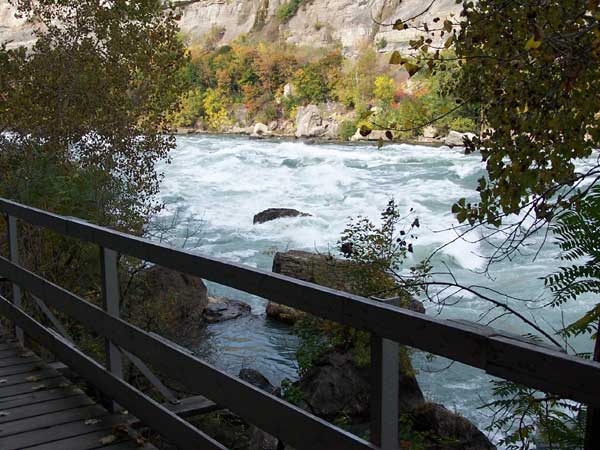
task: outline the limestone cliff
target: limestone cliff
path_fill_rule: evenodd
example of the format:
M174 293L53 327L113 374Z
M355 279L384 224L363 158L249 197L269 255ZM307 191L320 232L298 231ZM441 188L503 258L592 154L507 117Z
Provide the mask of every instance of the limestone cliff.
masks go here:
M205 34L216 28L225 30L221 43L227 43L241 34L252 33L268 39L281 39L291 43L313 46L323 46L341 44L346 54L352 56L363 43L379 42L380 51L408 50L408 42L418 33L412 30L395 31L377 24L390 24L400 18L406 19L418 15L429 5L421 0L301 0L298 10L285 21L277 17L279 8L291 0L180 0L174 2L182 10L181 29L190 41L201 40ZM13 41L12 46L31 43L30 25L16 19L7 0L0 0L0 42ZM416 24L437 17L443 19L458 12L460 6L455 4L455 0L437 0L428 12L416 19Z

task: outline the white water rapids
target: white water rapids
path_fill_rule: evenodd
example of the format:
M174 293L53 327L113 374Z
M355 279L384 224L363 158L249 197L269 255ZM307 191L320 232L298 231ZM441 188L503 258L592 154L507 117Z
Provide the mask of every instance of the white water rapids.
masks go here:
M178 147L172 154L172 164L159 167L165 174L160 195L167 207L161 219L168 222L177 209L180 218L193 215L192 221L180 223L166 238L173 244L191 246L195 251L256 267L270 270L274 251L292 249L335 251L337 242L350 217L361 215L376 221L390 198L394 197L405 214L412 208L421 223L412 263L456 237L450 228L456 223L449 207L460 197L475 198L476 182L483 172L478 155L466 156L458 149L405 145L389 145L380 150L371 145L307 144L299 142L254 140L238 137L208 136L178 137ZM212 362L236 374L242 366L258 368L275 384L283 378L296 376L295 351L297 343L289 328L264 320L265 300L208 283L210 292L243 300L251 304L254 312L250 317L209 327L206 340L198 344L198 352ZM483 244L459 241L443 249L436 259L436 265L447 264L463 284L484 284L520 298L550 297L539 278L556 269L558 251L552 244L547 244L533 263L532 250L512 261L506 261L492 267L493 281L477 273L486 262L479 256L490 252ZM480 371L457 364L439 373L429 370L444 367L448 362L439 358L430 363L418 352L414 358L419 381L427 397L461 413L483 428L489 421L488 412L477 408L490 397L489 377ZM511 304L544 327L558 327L583 314L591 305L591 300L568 304L563 317L558 310L534 310L531 303L515 302ZM467 297L454 306L442 309L441 316L475 320L490 306L479 298ZM313 216L279 220L253 226L253 216L262 210L276 207L296 208ZM496 327L520 334L533 331L514 318L506 317L494 323ZM425 304L429 315L440 313L434 304Z

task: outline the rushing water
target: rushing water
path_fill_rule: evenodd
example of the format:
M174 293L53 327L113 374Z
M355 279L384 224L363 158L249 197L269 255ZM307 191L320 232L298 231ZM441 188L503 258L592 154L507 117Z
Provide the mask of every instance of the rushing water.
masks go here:
M405 145L389 145L380 150L371 145L305 144L300 142L252 140L247 138L214 136L180 137L170 165L161 168L166 172L160 195L167 206L163 218L167 222L176 214L179 218L175 232L167 236L172 243L194 248L197 252L264 269L271 269L273 252L291 249L332 251L350 216L366 216L376 221L390 198L394 197L403 213L413 208L422 223L413 259L418 260L455 237L450 205L460 197L474 197L476 181L482 174L481 162L476 155L466 156L458 149ZM247 318L210 326L206 339L197 348L198 353L217 365L237 374L241 367L256 367L274 383L296 376L295 352L297 341L288 327L265 320L263 299L209 283L210 293L244 300L252 306L253 314ZM491 285L503 292L526 299L535 299L546 294L539 278L555 269L557 253L553 245L547 245L534 261L534 249L514 260L500 263L492 268L493 281L478 273L486 262L480 257L490 252L484 244L460 240L443 249L435 259L437 268L448 266L463 284ZM442 372L435 371L448 363L439 357L430 363L424 354L415 354L415 364L419 370L418 377L427 397L458 411L483 427L488 421L487 412L476 408L490 396L489 377L480 371L457 364ZM532 303L514 301L513 305L530 316L535 316L541 325L559 327L561 323L581 315L590 304L584 301L569 306L562 317L559 311L535 311ZM476 320L490 306L480 299L466 296L457 305L439 310L433 305L426 305L429 314L440 314L444 317ZM284 219L257 225L252 224L254 214L271 207L288 207L311 213L312 217ZM520 334L530 331L513 318L501 318L494 326Z

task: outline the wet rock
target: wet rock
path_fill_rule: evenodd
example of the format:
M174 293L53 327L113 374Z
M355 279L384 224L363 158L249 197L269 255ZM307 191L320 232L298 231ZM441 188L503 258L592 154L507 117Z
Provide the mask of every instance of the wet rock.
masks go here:
M353 293L357 290L352 284L352 280L355 279L354 272L359 268L354 262L336 258L328 254L320 254L303 251L293 250L286 252L278 252L274 255L272 270L273 272L341 291ZM294 323L305 314L293 308L273 302L269 302L266 309L266 313L269 318L287 323ZM386 287L394 286L394 281L391 276L387 281Z
M284 208L270 208L259 213L254 216L253 221L254 224L259 224L278 219L282 218L293 217L304 217L311 216L311 214L305 213L294 209Z
M462 133L455 131L450 131L448 135L444 139L444 144L451 147L456 146L464 146L464 139L470 139L476 137L476 135L472 133Z
M288 324L293 324L303 316L303 312L291 307L273 302L268 302L266 309L266 314L269 318Z
M204 318L209 323L218 323L238 318L251 312L251 307L246 303L236 300L220 297L208 297L208 303L204 312Z
M207 289L202 279L158 266L153 266L138 273L130 279L123 276L121 290L128 316L134 324L160 333L171 338L188 337L197 332L202 321L204 312L209 302Z
M314 367L310 368L295 385L302 393L302 400L300 406L320 417L332 420L342 414L350 417L353 422L363 422L369 418L371 375L370 367L358 367L355 363L351 353L332 352L324 355L318 360ZM425 402L422 392L414 375L401 370L399 384L399 407L402 412L411 410Z
M265 376L257 370L249 368L242 368L239 373L239 378L268 393L278 396L280 395L280 389L273 386Z
M464 417L450 411L443 406L435 403L428 402L418 406L412 410L409 414L412 420L413 428L415 432L422 433L426 440L425 448L429 450L446 450L450 448L458 450L495 450L496 448L482 432L477 427Z

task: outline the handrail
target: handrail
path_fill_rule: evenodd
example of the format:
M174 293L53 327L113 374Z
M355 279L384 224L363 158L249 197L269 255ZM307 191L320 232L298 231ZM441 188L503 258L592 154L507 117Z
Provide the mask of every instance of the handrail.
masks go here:
M79 219L65 217L0 198L0 213L53 231L69 237L96 244L105 249L134 257L243 291L340 323L371 332L374 336L413 347L482 369L487 373L594 406L600 407L600 363L580 359L550 348L523 341L489 327L473 326L464 323L436 318L281 275L193 253L88 223ZM66 312L71 306L66 303L56 304L57 298L77 297L57 287L4 258L0 258L0 273L17 285ZM160 362L146 349L140 348L127 340L137 338L135 333L123 331L122 337L107 335L115 344L158 366ZM125 322L99 309L106 316L96 324L89 322L88 327L112 325L121 328ZM365 442L359 440L344 448L369 448ZM273 434L282 438L290 433L278 426ZM305 441L300 439L297 446L302 449ZM291 445L297 436L288 436ZM112 333L112 328L105 328L104 333ZM48 295L48 289L57 295Z

